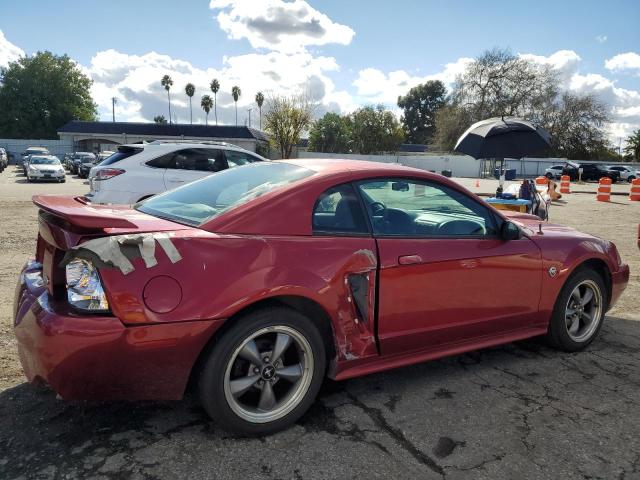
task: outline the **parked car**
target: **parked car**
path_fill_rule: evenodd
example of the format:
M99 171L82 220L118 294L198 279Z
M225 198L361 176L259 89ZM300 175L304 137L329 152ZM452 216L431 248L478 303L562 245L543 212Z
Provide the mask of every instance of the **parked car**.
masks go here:
M74 154L72 153L65 153L62 162L63 166L69 170L70 170L73 157Z
M8 165L8 155L6 150L2 147L0 147L0 172L4 171L4 170Z
M562 174L569 176L571 181L575 181L579 179L579 169L582 169L582 175L581 177L583 181L599 181L600 178L607 177L611 179L614 184L621 178L619 172L608 169L605 165L586 163L567 162L564 166Z
M31 182L38 180L46 180L62 182L66 181L64 168L59 160L56 156L48 155L30 155L26 173L28 181Z
M25 159L26 161L30 155L49 155L50 153L47 148L43 147L39 147L29 146L22 154L22 162L24 163Z
M267 159L232 144L220 142L206 142L200 143L168 141L157 141L152 143L120 146L117 152L92 169L89 176L90 182L90 191L85 197L93 203L106 204L132 204L151 196L229 168Z
M620 179L626 181L630 182L635 179L640 177L640 172L636 169L628 166L616 165L608 166L608 169L616 171L620 173Z
M80 158L80 162L81 162L78 166L78 176L81 178L88 178L89 172L96 164L100 162L100 158L95 156L85 156Z
M524 214L495 210L464 187L442 176L395 164L322 159L259 162L223 171L127 207L93 205L78 197L45 195L33 197L41 213L36 258L25 266L17 286L14 325L22 366L29 381L45 381L64 399L180 399L191 379L206 411L221 427L236 433L264 435L289 426L311 406L325 376L340 380L535 336L544 336L558 349L575 353L595 340L607 310L615 304L628 283L629 269L611 242Z
M549 179L560 179L563 174L564 165L555 165L545 169L545 176Z
M96 155L90 152L75 152L71 161L70 168L70 172L74 174L79 174L81 164L87 162L95 162L96 158Z

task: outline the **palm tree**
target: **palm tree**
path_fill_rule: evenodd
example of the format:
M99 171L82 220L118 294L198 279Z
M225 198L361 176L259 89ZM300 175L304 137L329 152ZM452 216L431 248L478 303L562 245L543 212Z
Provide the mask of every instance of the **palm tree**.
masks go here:
M168 123L166 119L163 115L158 115L153 118L153 119L156 124L164 124Z
M190 122L192 125L192 97L194 96L195 92L195 87L192 83L188 83L185 87L185 92L188 97L189 97L190 107Z
M208 125L208 115L213 105L213 101L209 95L203 95L201 99L201 106L205 112L206 114L206 125Z
M161 80L161 84L167 92L169 105L169 123L172 123L171 111L170 94L170 89L173 84L173 81L169 75L164 75Z
M237 102L239 98L241 95L241 89L237 86L233 86L232 89L232 95L235 103L236 123L235 121L237 127L238 124L237 115Z
M263 104L264 100L264 96L262 92L258 92L256 95L255 100L259 108L259 118L260 130L262 130L262 126L261 121L262 120L261 113L261 108Z
M210 85L211 90L214 94L214 105L215 121L216 125L218 124L217 113L217 92L218 92L220 88L220 84L218 80L214 78Z

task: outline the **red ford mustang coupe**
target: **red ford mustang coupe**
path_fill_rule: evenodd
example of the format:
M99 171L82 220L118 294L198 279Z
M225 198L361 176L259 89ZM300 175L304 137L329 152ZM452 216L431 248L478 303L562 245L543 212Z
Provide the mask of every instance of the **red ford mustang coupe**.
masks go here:
M80 198L37 195L33 200L40 209L36 258L25 266L16 290L14 316L21 361L28 380L46 382L64 399L181 399L189 382L197 386L204 409L225 429L246 434L264 434L289 426L311 406L325 376L339 380L544 334L554 347L573 352L586 347L597 335L606 312L616 301L628 282L629 271L611 242L523 214L504 215L459 185L439 175L395 165L353 161L299 160L254 164L225 171L128 207L93 206Z

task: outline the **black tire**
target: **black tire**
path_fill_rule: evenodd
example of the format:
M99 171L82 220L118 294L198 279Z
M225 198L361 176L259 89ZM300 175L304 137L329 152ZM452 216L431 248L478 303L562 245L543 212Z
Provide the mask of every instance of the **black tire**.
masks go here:
M255 311L234 320L232 326L217 339L210 350L199 375L198 388L201 403L208 414L219 426L230 433L251 436L267 435L289 427L309 409L316 397L325 376L326 364L325 348L321 334L316 326L304 315L294 310L284 307L270 307ZM229 363L234 361L235 354L245 341L258 332L268 327L283 327L293 329L304 337L310 347L314 367L310 370L311 378L305 393L301 397L284 416L265 423L255 423L242 417L234 411L225 394L225 378Z
M555 178L554 177L553 174L549 173L546 173L545 175L547 179L551 180Z
M636 177L632 175L630 175L627 179L627 180L630 184Z
M603 280L599 273L587 267L579 267L570 277L566 282L559 294L553 310L546 337L549 344L555 348L568 352L574 352L582 350L588 346L597 336L602 326L607 308L608 295L607 289ZM572 293L576 287L586 281L591 281L599 290L601 307L596 319L597 324L588 337L580 341L576 341L569 333L566 317L566 310Z

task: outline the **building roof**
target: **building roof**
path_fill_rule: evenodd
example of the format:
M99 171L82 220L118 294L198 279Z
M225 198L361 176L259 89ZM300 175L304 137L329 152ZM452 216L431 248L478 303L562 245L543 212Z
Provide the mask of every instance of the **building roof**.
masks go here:
M230 126L224 125L218 126L194 124L165 124L133 122L105 122L71 121L59 128L58 133L109 135L117 135L121 134L166 137L205 137L231 139L238 138L268 141L268 137L263 131L244 126Z

